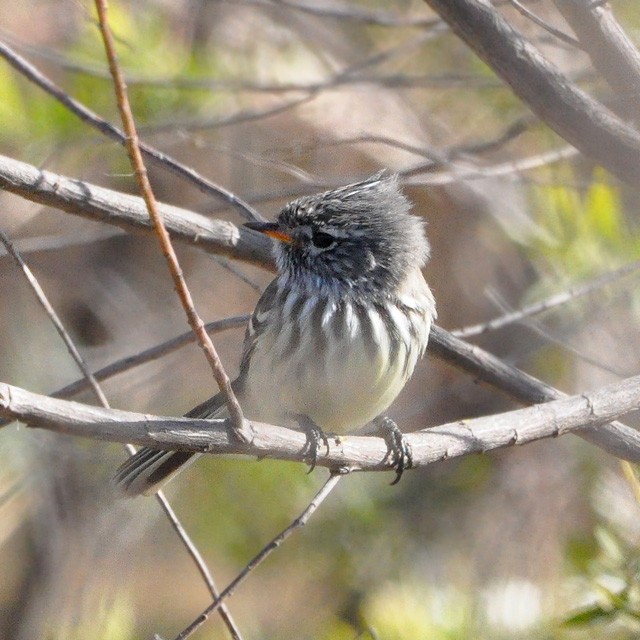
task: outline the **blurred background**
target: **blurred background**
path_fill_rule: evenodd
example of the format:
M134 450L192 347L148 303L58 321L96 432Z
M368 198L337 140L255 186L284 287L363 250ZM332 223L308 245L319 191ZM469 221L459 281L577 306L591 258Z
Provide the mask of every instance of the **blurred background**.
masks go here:
M302 2L295 1L136 0L112 2L110 12L141 138L239 195L270 218L291 198L357 180L384 167L399 171L415 212L427 221L433 256L425 272L438 302L439 324L450 330L468 327L595 281L589 293L470 340L567 392L587 390L638 372L638 276L633 272L598 284L597 277L640 259L639 190L623 184L579 155L535 117L448 29L421 1ZM616 459L573 436L453 461L406 473L399 485L391 487L392 474L357 474L344 480L308 524L254 572L228 603L244 638L384 639L637 638L640 633L638 502ZM153 499L113 501L107 481L126 455L121 447L11 425L0 430L0 638L19 640L84 638L114 640L176 636L211 599L193 564ZM155 240L50 209L0 192L0 226L20 250L93 370L183 333L188 327ZM209 458L193 467L170 486L167 495L223 588L256 552L303 509L326 477L326 471L283 462ZM0 59L0 154L70 177L135 194L135 186L124 150L79 120ZM119 122L91 2L64 0L0 1L0 39L75 97L113 123ZM48 394L81 376L15 263L0 252L0 381ZM190 346L105 381L103 388L113 407L178 416L213 393L212 377L198 347ZM508 398L427 356L390 413L405 431L514 408ZM250 312L271 274L178 245L178 253L199 312L206 321ZM500 5L505 17L576 83L605 102L613 98L584 55L506 3ZM218 218L241 222L238 212L157 167L148 167L157 199ZM236 374L244 328L213 337L230 376ZM635 3L616 3L616 16L631 39L638 39L640 10ZM547 23L570 32L550 0L525 3ZM194 638L229 638L223 624L214 616ZM87 391L75 399L96 403Z

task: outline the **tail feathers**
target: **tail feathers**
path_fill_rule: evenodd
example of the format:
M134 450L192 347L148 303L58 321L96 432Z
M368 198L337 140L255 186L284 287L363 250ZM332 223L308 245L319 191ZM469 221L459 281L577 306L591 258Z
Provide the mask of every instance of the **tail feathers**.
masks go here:
M129 497L140 495L151 495L158 492L161 488L165 484L186 467L202 455L194 452L166 451L145 447L140 450L119 467L112 481L116 488ZM218 418L228 415L222 394L218 393L187 413L185 417L196 418ZM236 394L241 393L242 381L240 377L231 384Z
M132 497L143 494L150 495L158 492L162 486L199 457L199 454L193 452L173 451L164 451L146 447L141 449L120 466L113 478L114 485L126 495Z

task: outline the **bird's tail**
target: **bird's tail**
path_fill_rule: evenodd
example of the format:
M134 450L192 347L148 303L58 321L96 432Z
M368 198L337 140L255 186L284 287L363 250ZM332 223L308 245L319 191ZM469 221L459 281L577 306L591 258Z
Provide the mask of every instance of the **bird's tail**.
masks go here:
M201 454L193 452L181 451L166 451L144 446L119 467L112 480L116 488L127 496L132 497L139 495L151 495L157 493L164 485L198 458ZM220 418L226 416L226 409L221 394L217 395L191 410L185 417L198 418Z
M144 447L120 466L112 480L116 487L126 495L132 497L143 494L150 495L157 493L160 489L176 475L197 459L201 454L191 452L158 450L148 447Z

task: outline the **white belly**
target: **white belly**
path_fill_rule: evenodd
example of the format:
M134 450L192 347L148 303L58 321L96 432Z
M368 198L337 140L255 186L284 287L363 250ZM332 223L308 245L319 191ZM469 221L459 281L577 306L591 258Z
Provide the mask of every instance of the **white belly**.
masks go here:
M425 347L430 327L431 313L410 313L410 320L400 316L396 337L392 337L380 313L370 313L371 329L363 331L362 323L367 318L357 314L351 302L327 302L322 314L316 313L316 327L321 317L322 332L319 339L309 331L297 337L290 326L279 333L268 331L261 336L251 355L248 383L241 403L248 418L276 424L290 424L300 415L308 416L314 423L327 432L343 433L365 425L386 410L406 383ZM283 353L292 341L296 342L286 358L275 358L273 353ZM301 322L301 326L309 326L310 322ZM309 303L309 311L315 306Z

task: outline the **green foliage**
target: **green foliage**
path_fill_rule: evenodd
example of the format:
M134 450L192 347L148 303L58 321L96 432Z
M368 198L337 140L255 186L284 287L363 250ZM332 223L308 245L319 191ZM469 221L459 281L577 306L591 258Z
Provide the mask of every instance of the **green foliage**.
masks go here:
M637 546L625 542L613 528L597 525L594 531L595 553L592 559L586 563L584 572L577 581L582 598L588 602L566 617L561 623L564 628L582 630L589 633L588 637L597 632L598 637L617 638L636 638L640 632L640 556Z
M219 71L216 66L216 57L202 46L178 37L168 23L168 18L163 12L137 11L135 5L115 4L110 10L110 22L117 41L118 58L126 76L134 78L128 83L129 96L138 125L150 122L164 122L179 113L182 117L197 114L205 108L215 107L219 100L207 87L186 90L171 83L171 79L178 76L184 79L215 77ZM58 102L24 79L3 63L0 67L0 120L3 124L0 134L0 144L19 147L37 140L46 144L68 143L85 136L90 129ZM65 75L62 82L57 78L64 91L107 119L117 123L116 105L111 78L107 71L103 44L95 25L89 19L77 29L67 43L59 45L56 54L82 69ZM138 83L134 76L159 82Z
M469 595L450 589L437 590L426 588L423 584L395 583L381 584L377 590L372 593L363 606L363 616L375 633L375 637L391 640L413 640L417 638L428 638L432 640L452 640L471 637L469 625L472 608Z
M628 224L618 187L608 181L604 172L597 172L592 183L583 191L571 186L557 185L535 186L532 190L533 206L538 222L545 233L544 239L535 242L531 254L543 269L572 280L615 268L640 256L640 234Z

